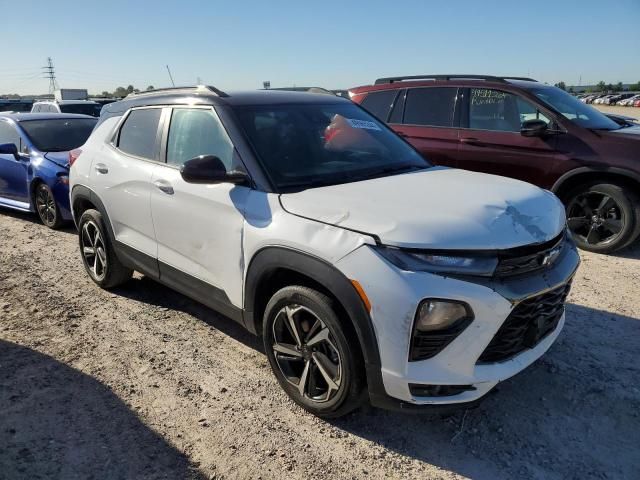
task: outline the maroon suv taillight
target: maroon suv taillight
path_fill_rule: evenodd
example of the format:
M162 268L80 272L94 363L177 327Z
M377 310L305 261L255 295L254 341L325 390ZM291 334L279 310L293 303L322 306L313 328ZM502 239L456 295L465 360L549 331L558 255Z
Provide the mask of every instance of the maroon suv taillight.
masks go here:
M69 166L72 166L78 158L82 152L82 150L80 149L76 149L69 151Z

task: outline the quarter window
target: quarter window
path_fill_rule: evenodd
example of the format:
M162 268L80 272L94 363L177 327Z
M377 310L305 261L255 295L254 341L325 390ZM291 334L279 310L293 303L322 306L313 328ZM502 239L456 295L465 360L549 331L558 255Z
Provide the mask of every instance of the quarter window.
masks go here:
M211 109L174 109L169 130L167 150L167 164L181 165L185 162L201 155L213 155L218 157L229 171L232 167L234 147L216 114Z
M445 87L432 87L428 88L417 88L408 90L403 123L407 124L418 125L444 127L451 127L453 124L453 117L455 104L457 93L457 88Z
M389 115L389 112L396 96L398 92L397 90L387 90L383 91L372 92L367 95L360 105L381 120L386 121Z
M471 89L471 94L469 116L469 127L473 129L514 132L519 132L524 121L535 119L540 119L549 124L550 120L531 103L513 94L501 91L488 89Z
M148 159L156 160L157 144L156 140L157 136L158 125L162 109L156 108L150 109L141 109L131 111L124 123L120 131L118 142L118 148L124 152L129 154Z

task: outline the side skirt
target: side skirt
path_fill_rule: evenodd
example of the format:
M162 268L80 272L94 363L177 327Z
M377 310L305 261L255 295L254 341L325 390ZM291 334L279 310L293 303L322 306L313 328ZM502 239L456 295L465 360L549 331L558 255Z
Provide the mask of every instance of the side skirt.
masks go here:
M12 200L0 197L0 206L20 211L27 212L33 212L29 203Z
M242 310L231 303L224 290L220 289L160 261L144 253L138 251L120 242L116 241L114 246L119 259L123 264L196 301L228 317L244 326Z

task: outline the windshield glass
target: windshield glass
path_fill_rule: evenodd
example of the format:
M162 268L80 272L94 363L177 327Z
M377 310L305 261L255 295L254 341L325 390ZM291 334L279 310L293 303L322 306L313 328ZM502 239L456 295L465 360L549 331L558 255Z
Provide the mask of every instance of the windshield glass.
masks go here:
M275 105L239 107L235 109L241 124L254 147L267 173L279 189L298 188L344 183L425 168L430 166L417 152L379 121L353 103L322 105L317 104L295 105Z
M102 105L91 103L85 104L61 104L60 107L61 112L64 113L82 114L94 116L99 116L101 111Z
M570 94L558 88L535 88L530 90L540 99L561 113L563 116L579 126L590 129L603 130L616 130L622 128L616 123L594 108L581 102Z
M76 148L84 144L95 126L97 119L81 118L74 119L57 119L21 121L20 125L27 135L37 150L44 152L53 152L68 151Z

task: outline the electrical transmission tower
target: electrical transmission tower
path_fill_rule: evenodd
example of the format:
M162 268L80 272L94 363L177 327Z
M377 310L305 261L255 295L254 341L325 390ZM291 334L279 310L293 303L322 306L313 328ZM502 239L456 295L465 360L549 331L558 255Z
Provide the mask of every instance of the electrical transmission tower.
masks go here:
M53 95L58 88L58 86L55 75L55 71L52 59L49 56L47 59L47 66L43 67L42 68L44 72L44 78L49 78L49 94Z

